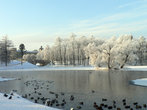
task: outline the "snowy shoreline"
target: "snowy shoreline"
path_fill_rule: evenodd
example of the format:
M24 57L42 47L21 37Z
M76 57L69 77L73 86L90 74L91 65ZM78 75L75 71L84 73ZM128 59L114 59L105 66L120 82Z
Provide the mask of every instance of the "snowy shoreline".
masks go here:
M23 68L17 69L7 68L1 69L0 67L0 71L52 71L56 70L54 71L68 70L95 70L95 68L93 67L41 67L37 68L25 68L21 69Z
M15 110L60 110L55 108L45 106L45 105L38 104L31 102L28 100L23 98L17 94L12 92L9 94L0 93L0 108L2 108L2 110L12 110L10 109ZM8 78L0 77L0 82L8 81L12 80L16 80L16 78Z
M99 71L100 69L100 71L104 70L105 71L109 69L102 67L104 68L97 68L90 66L55 66L41 67L36 67L38 66L34 67L30 67L26 68L28 67L23 67L23 64L21 68L21 66L17 68L15 67L16 68L10 67L0 67L0 71L50 71L57 70L55 71L68 70L94 70ZM147 71L147 66L126 66L122 69L119 70L121 71Z
M109 69L105 68L107 67L102 67L98 68L91 66L75 66L67 65L69 66L59 65L48 65L43 67L37 66L27 62L24 62L22 66L20 63L20 61L14 60L15 61L11 61L9 65L6 67L3 65L0 66L0 71L48 71L52 70L50 71L57 70L101 70L99 71L104 70L104 71ZM147 66L126 66L122 69L119 70L121 71L147 71Z
M10 94L6 94L0 93L0 108L3 110L60 110L55 108L45 106L45 105L38 104L31 102L28 100L23 98L17 94L16 93Z
M17 79L15 78L10 78L0 77L0 82L8 81L15 80Z
M147 78L140 78L142 79L138 79L130 81L131 83L132 84L138 86L140 86L147 87Z
M147 71L147 66L126 66L121 70L128 71Z

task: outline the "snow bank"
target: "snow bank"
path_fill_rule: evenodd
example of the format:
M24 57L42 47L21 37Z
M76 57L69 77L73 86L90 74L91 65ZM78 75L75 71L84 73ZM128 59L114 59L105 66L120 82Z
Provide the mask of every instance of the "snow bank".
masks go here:
M2 66L1 65L0 70L7 70L20 69L28 69L37 68L37 66L27 62L25 62L21 65L22 64L18 61L13 61L9 64L8 64L7 68L6 66Z
M123 70L130 71L147 71L147 66L125 66L123 69Z
M5 94L1 93L0 94L0 110L60 110L58 109L53 108L38 104L36 104L25 99L16 94L10 95L7 96L7 97L3 95ZM10 98L11 95L12 97L12 99L8 99Z
M48 66L44 67L38 68L35 70L39 69L40 70L94 70L94 67L90 66Z
M62 70L95 70L95 68L93 67L65 67L67 66L63 67L56 67L52 66L48 67L37 67L39 66L35 67L31 68L32 67L27 68L21 67L23 68L15 68L17 67L13 68L4 68L2 69L0 68L1 71L44 71L57 70L61 71Z
M130 81L133 83L133 84L141 86L147 86L147 78L141 78L143 79L138 79Z
M4 78L0 77L0 82L4 81L15 80L17 79L15 78Z
M34 65L30 63L26 62L22 63L24 64L22 66L20 61L13 60L15 61L11 61L10 65L9 63L7 67L3 65L3 67L1 64L0 68L1 72L3 70L7 71L5 70L10 71L10 70L13 71L11 70L20 71L29 71L27 70L32 71L36 71L41 70L41 71L56 70L107 70L107 68L106 67L96 68L92 66L73 66L67 65L69 66L59 65L54 65L40 66ZM126 66L122 69L120 70L129 71L147 71L147 66Z
M7 65L16 65L21 64L21 62L17 60L11 60L11 62Z
M11 60L10 63L6 64L9 66L13 66L16 65L21 64L21 62L17 60ZM5 63L0 63L0 67L4 67L5 65Z
M56 70L94 70L94 67L90 66L66 66L62 65L58 66L54 65L40 66L34 65L30 63L26 62L22 63L24 64L22 66L21 63L18 61L12 61L7 67L5 66L1 66L0 69L1 71L5 70L6 71L14 71L12 70L19 71L29 71L27 70L32 71L40 71L41 69L41 71Z

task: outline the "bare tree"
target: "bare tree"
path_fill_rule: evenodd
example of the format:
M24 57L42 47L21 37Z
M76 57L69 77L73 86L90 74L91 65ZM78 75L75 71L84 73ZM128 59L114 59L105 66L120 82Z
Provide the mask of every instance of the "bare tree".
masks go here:
M6 67L7 65L10 61L10 55L11 51L10 53L10 47L12 47L13 46L11 41L9 40L8 40L7 36L4 36L0 44L0 48L1 46L0 50L1 56L0 54L1 58L1 62L4 62L5 64Z

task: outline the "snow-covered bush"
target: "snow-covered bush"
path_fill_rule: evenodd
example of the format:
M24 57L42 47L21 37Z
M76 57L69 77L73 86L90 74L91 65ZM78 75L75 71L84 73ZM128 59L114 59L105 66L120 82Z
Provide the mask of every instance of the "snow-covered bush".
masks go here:
M33 64L36 64L36 55L32 54L26 54L22 56L24 57L23 58L24 60L29 62Z

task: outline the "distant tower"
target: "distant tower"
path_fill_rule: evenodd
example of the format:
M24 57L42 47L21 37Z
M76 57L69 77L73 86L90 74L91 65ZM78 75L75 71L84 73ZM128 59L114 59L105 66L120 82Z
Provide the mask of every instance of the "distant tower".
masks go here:
M42 45L39 49L41 52L43 49Z

